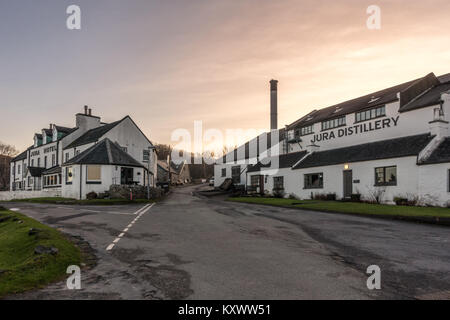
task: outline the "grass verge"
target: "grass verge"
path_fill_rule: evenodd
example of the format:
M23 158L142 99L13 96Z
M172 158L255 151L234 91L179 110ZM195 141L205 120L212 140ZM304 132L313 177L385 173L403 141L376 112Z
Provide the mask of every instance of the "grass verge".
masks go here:
M450 219L450 208L432 207L424 207L402 206L350 202L332 201L308 200L299 200L276 198L242 197L234 197L227 200L229 201L249 203L296 208L328 212L366 215L377 216L406 217L404 218L433 218L431 219L441 218Z
M146 203L151 203L157 201L154 199L149 200L145 199L137 199L133 200L121 199L104 199L82 200L78 200L69 198L55 197L43 197L39 198L15 199L7 202L24 202L31 203L52 204L75 205L118 205Z
M57 230L40 223L19 213L10 211L0 207L0 298L9 294L18 293L32 289L42 287L50 283L63 279L66 275L66 270L69 265L80 265L82 259L82 255L79 248L76 246ZM35 254L35 249L38 245L48 247L53 247L58 249L58 253L53 255L45 253L41 254ZM38 232L32 235L28 235L31 228L35 228Z

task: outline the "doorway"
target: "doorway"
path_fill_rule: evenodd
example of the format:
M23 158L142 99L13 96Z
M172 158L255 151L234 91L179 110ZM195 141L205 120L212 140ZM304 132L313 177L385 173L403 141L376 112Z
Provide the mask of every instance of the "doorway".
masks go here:
M344 170L343 173L343 198L346 199L350 199L353 192L352 188L353 186L352 170Z
M131 168L121 167L121 184L124 185L131 185L134 183L133 180L133 170L134 172L133 168Z

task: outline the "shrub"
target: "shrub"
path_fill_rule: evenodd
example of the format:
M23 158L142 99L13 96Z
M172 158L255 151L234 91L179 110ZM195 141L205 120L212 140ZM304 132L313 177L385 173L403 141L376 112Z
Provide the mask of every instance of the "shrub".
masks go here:
M284 198L285 194L284 189L273 189L273 197L278 198Z
M407 198L401 197L394 197L393 201L397 204L395 205L401 206L405 206L409 205L408 200Z
M361 194L357 193L353 194L351 194L351 201L354 202L361 202Z
M97 198L98 196L96 192L91 192L87 194L86 197L88 200L98 199Z
M329 201L335 201L336 199L336 194L334 193L330 193L326 195L326 200Z

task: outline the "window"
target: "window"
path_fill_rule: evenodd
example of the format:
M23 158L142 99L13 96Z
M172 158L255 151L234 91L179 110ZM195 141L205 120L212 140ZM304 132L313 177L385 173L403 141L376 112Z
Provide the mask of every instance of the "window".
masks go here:
M313 125L309 125L311 126L302 127L296 130L296 136L303 136L308 135L313 133Z
M34 167L34 159L32 159L31 162L31 167Z
M375 168L375 185L378 186L397 185L397 170L396 166L392 166L388 167L381 167Z
M252 175L251 178L251 186L256 187L260 186L259 185L260 180L260 176L258 175Z
M148 162L150 158L150 151L145 149L143 151L143 162Z
M304 177L304 189L310 189L319 188L323 188L323 173L315 173L311 174L305 174Z
M59 175L51 175L49 176L45 176L43 180L44 180L44 187L49 187L58 186L60 183L60 177L58 180Z
M99 165L87 165L87 176L86 181L89 182L101 182L101 166Z
M69 159L69 153L65 153L65 161L66 163Z
M37 163L37 167L40 167L40 158L38 158Z
M273 189L276 190L284 190L284 177L282 176L278 177L274 177L273 179L274 185Z
M21 168L20 163L17 167L17 173L20 174L21 172Z
M386 115L385 106L381 106L381 107L374 108L356 113L355 116L355 122L360 122L376 118L381 117Z
M55 154L53 154L52 157L52 167L56 166L55 165L56 157L55 159Z
M72 184L73 178L73 168L71 167L67 167L66 170L66 184Z
M240 166L233 166L232 169L232 180L234 184L240 184L241 181L240 176L240 170L241 170Z
M222 168L221 172L221 176L224 177L226 177L226 168Z
M47 156L45 156L44 159L44 168L47 168Z
M338 127L343 126L346 124L346 120L345 116L343 116L341 117L325 121L322 122L322 131L335 128Z

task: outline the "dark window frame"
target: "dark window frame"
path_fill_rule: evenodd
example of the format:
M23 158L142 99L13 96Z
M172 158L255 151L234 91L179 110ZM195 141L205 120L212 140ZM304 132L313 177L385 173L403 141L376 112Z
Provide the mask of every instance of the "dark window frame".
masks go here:
M279 191L284 190L284 176L275 176L277 177L273 177L273 190ZM278 186L281 184L281 186L281 187ZM280 184L280 179L281 181L281 183Z
M234 184L240 184L241 182L241 166L239 165L237 166L232 166L231 171L231 177ZM237 175L236 173L237 170ZM236 172L233 172L234 171Z
M67 167L65 169L65 184L68 185L72 185L73 182L73 167ZM68 181L69 168L71 169L72 176L70 177L72 180L72 181Z
M321 122L321 131L325 131L330 130L341 127L346 126L346 115L344 115L331 119L325 120ZM341 119L343 119L343 123L339 123Z
M384 105L382 106L374 107L369 109L363 110L355 113L355 119L354 123L359 123L379 118L385 117L386 115L386 106ZM377 114L377 110L381 110L383 111L379 113L381 114ZM376 115L372 116L372 115L372 111L374 111ZM364 119L361 118L364 113ZM367 113L370 114L366 118ZM360 119L358 121L358 114Z
M323 189L324 187L324 176L323 172L315 172L317 173L312 173L304 174L304 189ZM307 178L316 175L319 177L319 181L321 181L321 183L317 186L312 185L312 182L311 184L307 184Z
M222 168L221 171L221 177L226 177L226 168Z
M392 165L390 166L376 167L374 170L375 186L397 186L398 180L397 167L396 165ZM391 168L395 168L395 182L387 181L386 176L386 169L390 169ZM382 169L383 171L383 182L378 182L378 178L377 171L378 169Z

